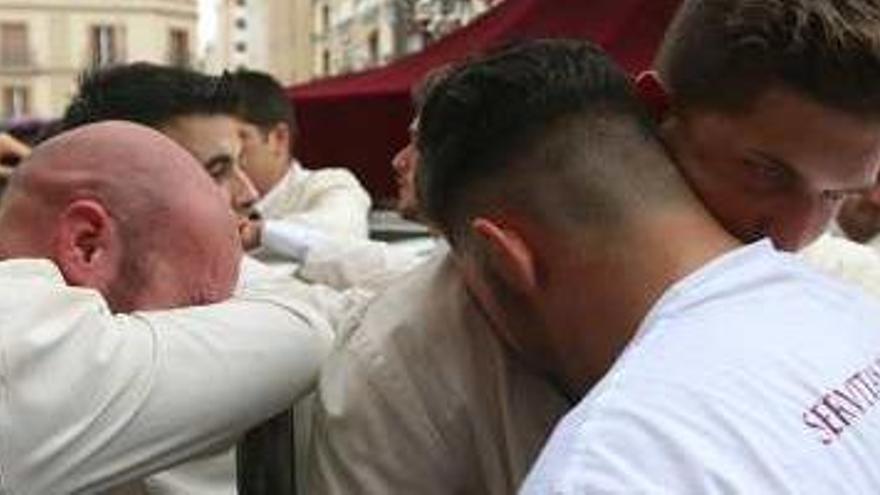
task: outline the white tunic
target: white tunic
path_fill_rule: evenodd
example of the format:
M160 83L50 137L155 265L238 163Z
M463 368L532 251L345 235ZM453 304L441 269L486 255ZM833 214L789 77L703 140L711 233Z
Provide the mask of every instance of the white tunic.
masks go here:
M856 285L876 297L880 297L880 254L873 248L829 233L825 233L812 243L796 254L812 266L834 277Z
M342 168L327 168L315 170L306 169L294 160L287 174L257 203L256 208L268 222L278 221L302 225L334 236L366 238L368 234L368 214L371 204L370 197L350 171Z
M532 374L503 347L468 294L447 253L441 253L391 285L368 309L360 325L331 357L322 371L315 416L309 494L392 494L445 495L457 493L499 495L512 493L522 480L554 423L568 407L567 401L545 380Z
M232 442L244 430L280 410L311 386L318 368L333 342L331 327L314 309L300 302L297 291L289 287L253 287L237 299L218 305L122 315L112 314L100 294L92 290L66 286L56 266L47 260L15 260L0 262L0 456L0 493L5 495L91 493L146 474Z

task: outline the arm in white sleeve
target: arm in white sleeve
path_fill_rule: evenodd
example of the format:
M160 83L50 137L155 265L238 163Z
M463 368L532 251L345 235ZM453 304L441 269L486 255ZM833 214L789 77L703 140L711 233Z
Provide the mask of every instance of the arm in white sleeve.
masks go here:
M4 329L0 329L0 393L0 426L5 435L0 445L0 492L37 494L93 492L155 471L233 441L242 431L279 411L311 387L320 364L332 346L332 333L327 323L311 309L273 290L252 291L235 300L213 306L113 316L96 292L54 285L50 290L23 294L20 309L4 316Z
M308 253L314 249L320 249L326 244L331 241L331 237L313 228L295 223L273 220L264 220L261 235L261 247L279 256L301 263L306 259Z

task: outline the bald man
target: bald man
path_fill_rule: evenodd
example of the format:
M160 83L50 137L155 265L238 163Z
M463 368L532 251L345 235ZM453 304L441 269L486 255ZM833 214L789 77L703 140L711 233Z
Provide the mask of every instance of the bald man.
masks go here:
M89 125L54 138L38 148L21 165L0 204L0 353L0 379L4 399L0 403L0 492L23 494L96 492L232 442L239 433L284 408L311 384L320 362L329 350L333 336L327 322L298 295L294 286L252 288L237 300L216 304L233 294L241 254L234 216L222 196L192 156L160 133L134 124L111 122Z

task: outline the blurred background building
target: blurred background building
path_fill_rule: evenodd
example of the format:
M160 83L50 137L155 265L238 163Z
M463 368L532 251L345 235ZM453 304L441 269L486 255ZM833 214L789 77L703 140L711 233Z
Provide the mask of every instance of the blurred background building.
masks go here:
M428 43L465 24L501 0L215 0L216 34L208 45L205 66L210 73L245 67L269 72L285 83L298 83L321 77L346 73L382 65L401 56L421 49Z
M67 105L74 90L78 76L86 69L123 62L146 61L188 66L194 62L196 43L198 12L197 0L0 0L0 121L30 117L41 118L57 117Z
M314 0L217 0L209 8L214 9L216 24L213 38L206 44L205 69L213 73L245 67L270 73L286 84L311 79L312 48L311 30Z
M383 65L396 58L420 50L433 41L467 23L501 0L313 0L313 52L314 56L313 75L319 77L346 73Z
M413 52L470 21L501 0L0 0L0 123L27 118L47 119L59 116L68 103L80 74L89 68L136 61L146 61L199 68L213 73L245 67L269 72L286 85L376 67Z

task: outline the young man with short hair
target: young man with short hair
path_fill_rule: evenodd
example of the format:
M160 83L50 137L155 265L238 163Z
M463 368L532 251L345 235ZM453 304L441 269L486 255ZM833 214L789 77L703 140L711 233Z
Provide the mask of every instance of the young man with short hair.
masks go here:
M303 229L301 236L308 237L310 229L326 235L347 238L366 238L368 234L367 218L371 202L369 196L352 173L342 168L307 169L292 155L298 137L294 109L287 94L278 82L268 74L247 70L240 70L232 75L242 99L237 112L241 120L240 133L243 143L243 167L258 189L260 199L255 206L261 218L254 222L245 246L250 250L264 248L254 252L259 258L272 262L290 260L290 250L276 245L289 236L289 227Z

